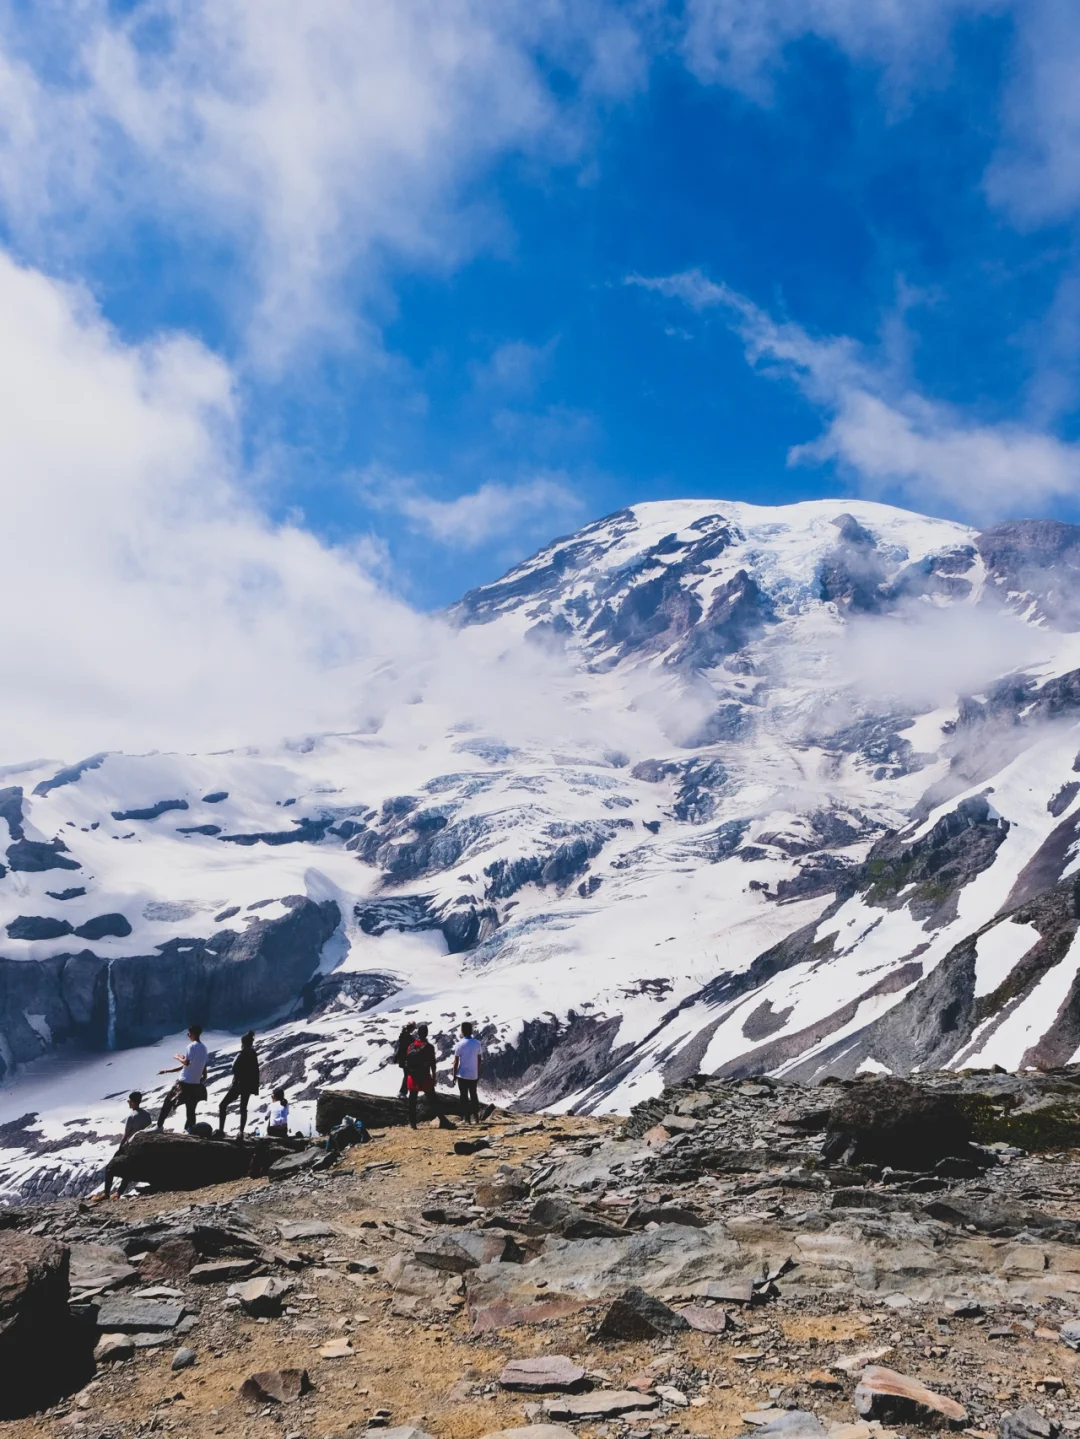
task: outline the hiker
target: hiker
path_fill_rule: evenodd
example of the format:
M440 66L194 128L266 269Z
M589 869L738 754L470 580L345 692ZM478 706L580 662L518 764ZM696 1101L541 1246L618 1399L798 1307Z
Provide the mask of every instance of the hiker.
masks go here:
M417 1129L417 1114L419 1094L423 1092L434 1096L436 1081L436 1052L428 1040L428 1026L422 1023L416 1026L415 1037L406 1050L405 1061L409 1122L411 1129Z
M270 1114L270 1120L267 1130L268 1137L288 1137L289 1107L284 1089L279 1087L272 1091L272 1102Z
M409 1021L401 1028L395 1047L394 1063L403 1070L399 1097L407 1095L407 1076L405 1058L409 1046L412 1042L416 1028L416 1021Z
M233 1063L230 1087L219 1106L219 1123L217 1133L218 1137L224 1137L227 1111L234 1099L239 1099L239 1141L244 1139L250 1098L258 1093L260 1084L260 1074L253 1030L242 1035L241 1046Z
M461 1025L462 1038L455 1047L452 1078L457 1084L460 1096L461 1118L468 1123L471 1114L476 1122L480 1122L480 1105L477 1092L477 1085L482 1071L483 1055L482 1044L474 1037L472 1021L464 1021Z
M113 1167L116 1159L124 1150L133 1136L153 1124L152 1116L142 1106L143 1097L141 1091L132 1091L128 1097L128 1106L131 1111L125 1123L123 1137L112 1159L108 1163L105 1170L104 1199L109 1200L115 1175ZM121 1177L118 1192L118 1196L123 1194L127 1182L126 1178Z
M174 1068L159 1070L160 1074L179 1072L180 1077L166 1097L157 1120L157 1131L162 1131L166 1121L179 1103L184 1103L186 1113L185 1132L190 1134L195 1130L197 1105L207 1097L205 1084L208 1058L207 1048L201 1041L202 1026L190 1025L187 1032L189 1043L184 1053L173 1055L179 1064Z

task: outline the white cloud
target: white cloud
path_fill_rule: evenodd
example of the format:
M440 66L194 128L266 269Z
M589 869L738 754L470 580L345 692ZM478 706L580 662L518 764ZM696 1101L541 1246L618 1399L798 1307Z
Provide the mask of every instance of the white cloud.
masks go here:
M965 16L999 13L1008 8L1007 0L862 0L736 0L687 0L683 49L688 66L700 80L727 84L763 101L770 96L774 76L782 65L787 46L809 35L836 46L858 62L883 66L893 86L906 88L917 79L925 84L928 69L946 57L949 32L956 21Z
M0 0L0 200L26 254L49 265L92 244L122 241L140 215L166 225L196 263L199 246L236 252L229 288L243 309L254 359L275 364L299 334L348 334L358 317L340 302L343 282L363 301L390 304L385 282L389 262L443 268L496 238L500 221L477 201L473 183L490 160L515 151L572 159L580 142L584 110L549 91L544 62L556 62L589 99L625 93L641 80L644 61L632 19L606 0L553 0L504 5L475 0L152 0L121 8L100 0L33 5Z
M490 626L456 631L389 596L374 579L382 560L364 546L332 547L292 524L273 525L246 499L232 378L222 361L182 335L131 347L106 325L87 293L12 262L0 253L0 487L5 523L0 582L0 665L6 696L0 715L0 761L43 755L72 759L98 749L208 749L277 742L285 735L369 727L391 715L389 733L438 738L451 723L481 725L518 742L553 734L610 747L610 715L595 719L560 697L577 683L558 659L506 641ZM547 530L559 508L575 502L560 480L542 477L517 487L489 485L457 501L433 502L414 492L415 521L465 545L518 527L524 512ZM627 716L626 727L647 730L642 750L661 741L650 719Z
M834 460L855 477L864 491L876 495L898 494L917 505L941 506L981 521L1032 510L1058 499L1080 496L1080 447L1021 425L972 423L950 406L924 397L895 368L873 362L850 337L814 338L796 324L777 322L741 295L695 271L658 279L636 279L632 282L701 310L720 308L743 340L750 362L767 372L793 381L829 418L820 438L790 450L791 463Z
M494 541L541 530L547 539L562 526L581 517L583 502L564 476L542 475L513 484L490 482L450 500L437 499L424 492L412 478L376 469L368 472L361 481L364 496L373 506L402 515L412 528L449 547L476 548Z

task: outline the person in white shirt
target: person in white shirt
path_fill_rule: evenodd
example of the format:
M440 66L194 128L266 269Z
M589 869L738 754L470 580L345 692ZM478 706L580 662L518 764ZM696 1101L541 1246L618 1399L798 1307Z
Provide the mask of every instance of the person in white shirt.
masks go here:
M167 1095L157 1120L157 1130L161 1131L166 1121L178 1104L183 1102L186 1114L185 1131L190 1134L195 1129L197 1104L206 1097L205 1082L209 1051L201 1041L201 1025L191 1025L187 1032L189 1042L185 1051L173 1056L179 1062L175 1068L159 1070L160 1074L179 1072L180 1078Z
M270 1121L267 1131L268 1136L287 1137L288 1133L289 1107L284 1088L277 1088L272 1091L272 1101L270 1113Z
M473 1036L473 1022L466 1021L461 1024L462 1038L455 1047L452 1078L458 1084L462 1119L468 1123L471 1114L476 1122L480 1122L480 1106L477 1091L477 1085L482 1073L483 1053L481 1042Z

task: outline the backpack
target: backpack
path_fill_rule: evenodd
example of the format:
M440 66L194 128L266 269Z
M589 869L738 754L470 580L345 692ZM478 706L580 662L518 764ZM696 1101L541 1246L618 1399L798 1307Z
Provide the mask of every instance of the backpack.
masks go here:
M427 1041L416 1040L409 1047L405 1055L405 1072L411 1078L419 1082L429 1077L430 1073L430 1067Z

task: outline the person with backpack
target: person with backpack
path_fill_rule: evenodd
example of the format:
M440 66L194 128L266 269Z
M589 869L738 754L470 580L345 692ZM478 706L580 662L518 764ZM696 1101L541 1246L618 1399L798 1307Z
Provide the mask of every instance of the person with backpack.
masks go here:
M401 1086L399 1092L399 1097L404 1097L408 1092L406 1065L405 1057L409 1046L412 1042L416 1028L416 1021L409 1021L401 1029L396 1044L394 1062L402 1071Z
M482 1070L483 1050L480 1041L474 1037L472 1021L464 1021L461 1025L461 1039L454 1049L453 1070L452 1076L459 1090L462 1121L468 1122L471 1114L478 1124L481 1118L477 1087Z
M234 1100L239 1100L239 1141L244 1139L250 1098L258 1093L260 1085L260 1072L253 1031L249 1031L242 1036L240 1049L233 1063L230 1087L220 1104L217 1137L224 1137L227 1112L230 1105Z
M410 1127L415 1130L417 1126L418 1099L421 1092L434 1096L436 1084L436 1053L428 1038L428 1025L421 1023L416 1028L415 1036L405 1052L405 1068L409 1121Z
M158 1074L179 1073L180 1077L166 1097L157 1120L157 1130L161 1132L166 1121L180 1102L184 1104L186 1113L185 1132L189 1134L194 1132L196 1124L196 1113L198 1104L207 1098L206 1085L206 1074L209 1056L207 1048L201 1041L202 1028L198 1025L190 1025L187 1032L189 1042L185 1051L174 1056L178 1063L175 1069L161 1069Z

